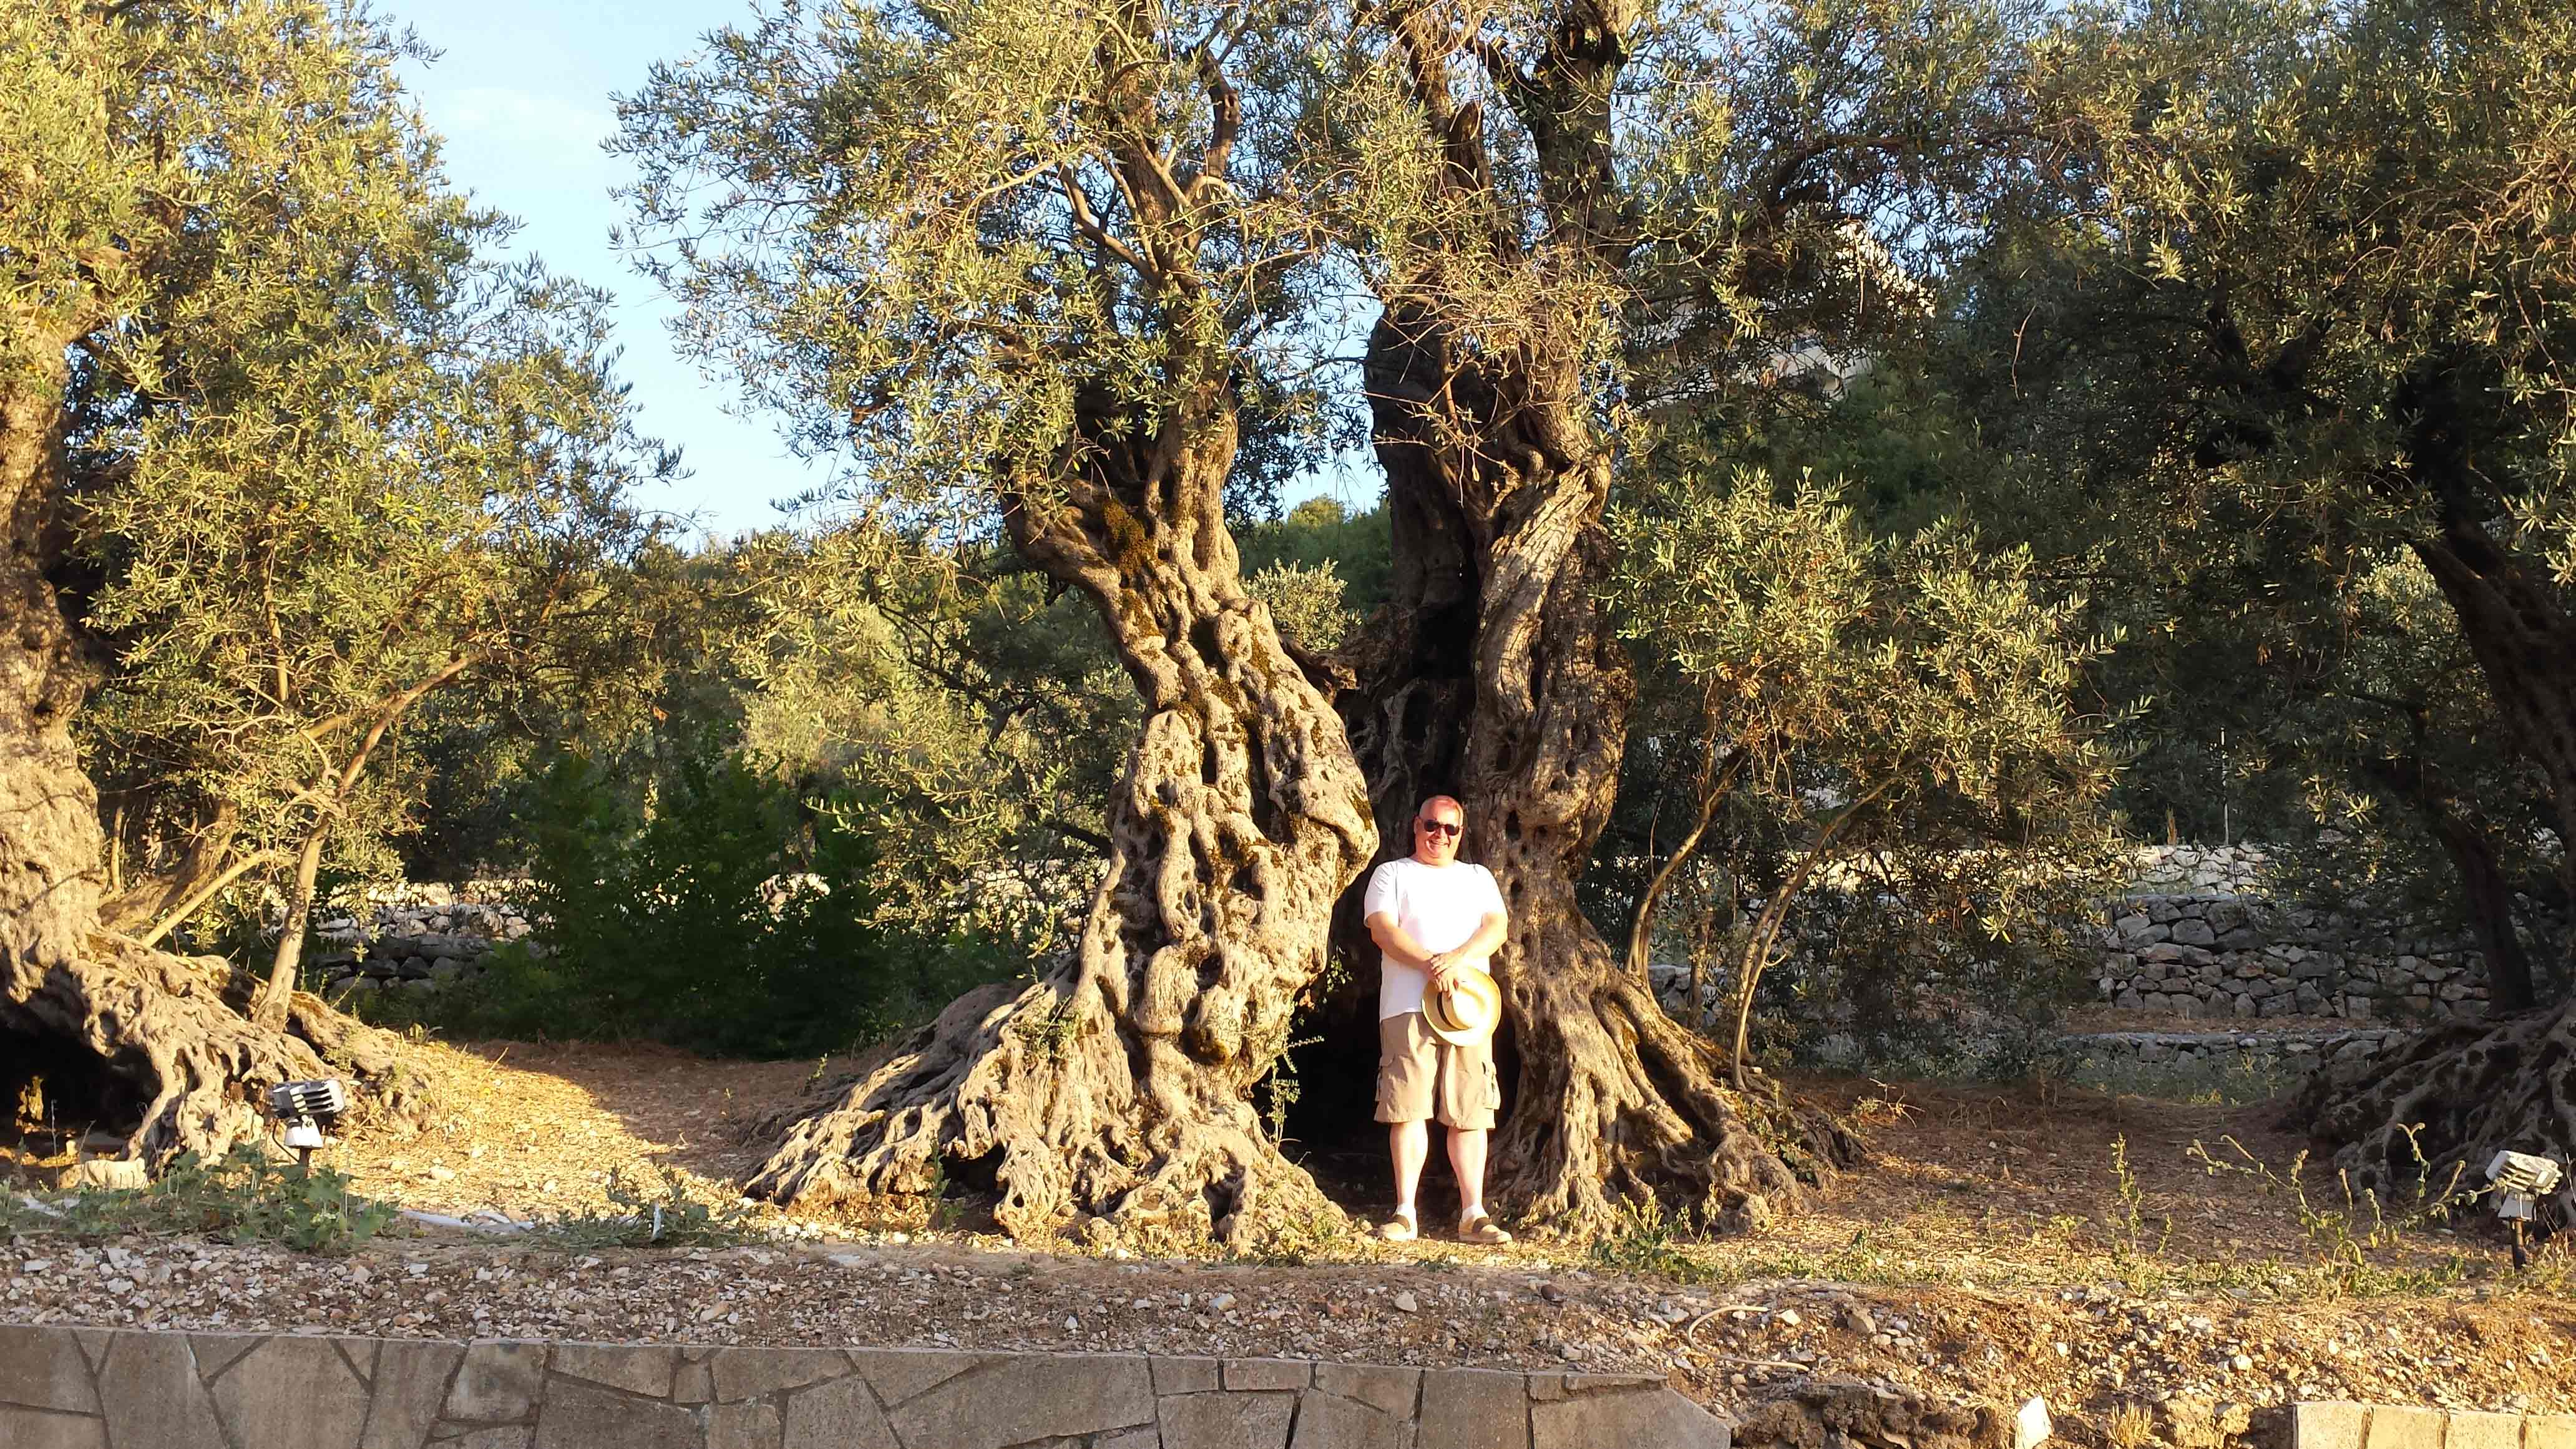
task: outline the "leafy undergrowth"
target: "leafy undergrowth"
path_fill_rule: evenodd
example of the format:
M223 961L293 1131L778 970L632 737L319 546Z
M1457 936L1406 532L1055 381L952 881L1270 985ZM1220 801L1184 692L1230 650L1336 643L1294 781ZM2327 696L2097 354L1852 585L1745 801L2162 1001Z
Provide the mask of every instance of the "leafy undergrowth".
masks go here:
M398 1218L398 1205L355 1192L350 1175L324 1164L308 1170L255 1144L241 1144L216 1159L183 1152L152 1183L137 1189L94 1190L30 1196L0 1193L0 1233L19 1235L62 1234L91 1241L130 1235L190 1235L235 1243L274 1242L302 1252L346 1254L383 1231Z

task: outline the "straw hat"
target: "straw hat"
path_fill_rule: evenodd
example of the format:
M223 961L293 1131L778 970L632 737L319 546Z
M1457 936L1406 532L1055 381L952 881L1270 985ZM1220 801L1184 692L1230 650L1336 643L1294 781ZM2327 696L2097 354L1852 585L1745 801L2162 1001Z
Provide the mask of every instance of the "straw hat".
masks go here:
M1453 1045L1474 1045L1493 1034L1501 1015L1501 1000L1498 986L1486 971L1468 969L1453 974L1447 989L1430 993L1424 1003L1424 1019L1435 1036Z

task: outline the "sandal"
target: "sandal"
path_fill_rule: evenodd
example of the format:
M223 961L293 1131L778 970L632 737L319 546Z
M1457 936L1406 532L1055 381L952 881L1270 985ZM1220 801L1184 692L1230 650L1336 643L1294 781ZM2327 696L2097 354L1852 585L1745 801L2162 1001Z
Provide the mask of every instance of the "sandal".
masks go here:
M1498 1245L1513 1242L1512 1234L1499 1227L1485 1212L1479 1211L1470 1216L1462 1219L1458 1236L1460 1242L1469 1244Z
M1418 1235L1419 1230L1413 1213L1400 1210L1378 1227L1378 1237L1389 1242L1412 1242Z

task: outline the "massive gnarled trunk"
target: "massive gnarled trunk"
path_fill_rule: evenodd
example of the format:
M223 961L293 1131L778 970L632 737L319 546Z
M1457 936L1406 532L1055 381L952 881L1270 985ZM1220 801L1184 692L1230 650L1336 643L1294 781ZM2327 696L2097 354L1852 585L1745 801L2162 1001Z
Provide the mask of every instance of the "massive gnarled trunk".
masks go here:
M395 1065L394 1039L343 1019L309 995L295 997L280 1029L257 1028L225 996L233 984L224 962L170 957L100 929L100 832L94 789L80 767L68 726L85 687L72 635L47 580L48 530L63 475L63 375L59 372L0 382L0 519L6 519L6 553L0 557L0 1103L23 1108L45 1102L58 1123L92 1123L128 1134L129 1154L157 1161L185 1148L214 1153L263 1130L255 1095L259 1084L345 1072L382 1081ZM36 352L58 363L69 338Z
M1529 355L1497 361L1466 356L1429 312L1390 308L1371 337L1368 377L1397 543L1396 592L1349 710L1385 837L1396 840L1421 794L1438 789L1461 797L1470 825L1461 854L1494 870L1512 916L1510 934L1495 962L1519 1073L1488 1189L1505 1211L1533 1226L1588 1232L1610 1221L1622 1204L1651 1198L1735 1227L1754 1224L1800 1198L1800 1179L1852 1154L1850 1137L1768 1094L1730 1091L1719 1054L1665 1014L1643 975L1614 953L1579 908L1573 890L1612 808L1634 695L1630 664L1595 604L1607 565L1604 510L1613 458L1592 427L1574 367Z
M1461 854L1494 870L1512 914L1508 942L1496 959L1518 1072L1489 1187L1501 1207L1530 1225L1586 1232L1609 1223L1623 1202L1651 1197L1720 1223L1749 1224L1797 1198L1799 1179L1852 1154L1849 1135L1764 1093L1729 1091L1716 1053L1665 1015L1642 973L1613 952L1578 907L1574 887L1611 812L1633 704L1632 668L1597 605L1608 562L1603 518L1615 459L1595 403L1597 318L1617 306L1617 278L1636 243L1611 145L1616 82L1642 11L1622 0L1571 6L1515 60L1501 46L1469 47L1453 17L1433 5L1388 11L1391 51L1429 143L1441 157L1427 214L1471 219L1462 233L1390 238L1381 317L1370 338L1364 372L1394 534L1393 600L1356 654L1361 681L1344 705L1387 838L1410 839L1402 823L1426 792L1459 795L1470 824ZM1497 181L1483 102L1459 95L1455 77L1471 71L1506 105L1536 170L1534 198ZM1522 308L1512 328L1494 328L1456 301L1488 288Z
M1092 445L1049 486L1017 498L1008 521L1021 554L1093 601L1145 703L1143 730L1108 810L1109 863L1074 952L1045 981L972 993L826 1110L800 1123L755 1179L752 1191L792 1203L930 1194L946 1175L989 1174L1001 1197L995 1215L1014 1234L1040 1234L1103 1220L1125 1237L1259 1241L1303 1222L1337 1222L1340 1214L1268 1138L1251 1097L1284 1050L1300 997L1324 970L1330 908L1376 847L1365 788L1338 716L1283 649L1267 610L1244 590L1220 498L1237 440L1231 414L1213 394L1144 432L1088 425Z

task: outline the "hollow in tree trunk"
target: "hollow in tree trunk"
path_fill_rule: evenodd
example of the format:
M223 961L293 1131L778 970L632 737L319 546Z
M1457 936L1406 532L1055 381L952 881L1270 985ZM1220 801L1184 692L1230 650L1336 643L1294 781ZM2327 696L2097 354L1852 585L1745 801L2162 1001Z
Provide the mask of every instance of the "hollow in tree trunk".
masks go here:
M1340 1214L1264 1132L1251 1093L1283 1053L1298 1000L1323 971L1331 905L1376 847L1364 785L1332 706L1286 654L1266 609L1244 591L1220 498L1237 439L1231 414L1213 391L1151 429L1117 430L1106 407L1085 420L1094 445L1049 487L1015 497L1007 513L1014 544L1028 560L1093 601L1145 703L1143 729L1108 810L1109 860L1073 954L1040 983L990 987L963 998L827 1109L800 1122L752 1182L753 1193L793 1203L927 1196L952 1176L992 1180L1000 1224L1018 1236L1102 1224L1133 1239L1260 1241Z
M275 1030L245 1020L225 963L162 954L100 928L101 837L95 791L80 767L68 727L85 689L73 637L48 581L47 529L63 476L63 375L49 376L0 380L0 589L0 1102L40 1093L61 1122L89 1119L128 1136L128 1154L157 1162L184 1148L214 1154L263 1130L255 1093L266 1083L345 1072L381 1089L392 1080L398 1045L390 1035L356 1025L308 995L293 997ZM24 356L58 363L71 339L31 343ZM380 1089L380 1103L404 1105Z

